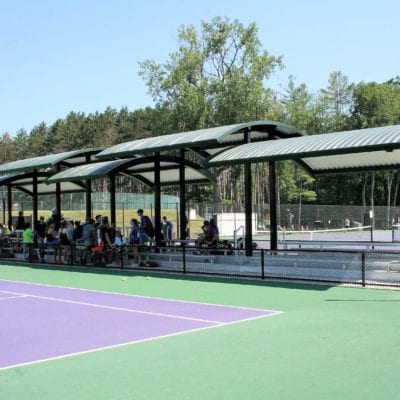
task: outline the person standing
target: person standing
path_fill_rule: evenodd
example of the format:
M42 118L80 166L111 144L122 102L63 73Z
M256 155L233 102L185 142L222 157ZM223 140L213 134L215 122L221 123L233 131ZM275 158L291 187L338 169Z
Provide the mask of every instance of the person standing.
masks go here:
M23 231L23 242L24 246L25 260L32 262L34 258L34 249L33 232L31 228L31 224L29 222L25 224L25 228Z
M149 217L145 215L143 209L137 209L137 214L139 218L139 232L140 244L143 244L149 241L149 239L154 237L154 229L151 221Z
M169 222L166 216L163 216L162 219L162 230L164 241L168 242L169 241L172 239L173 233L173 224L170 220Z
M47 225L46 224L43 216L41 216L38 222L35 226L35 233L37 237L40 259L43 264L45 262L44 258L45 252L45 242Z

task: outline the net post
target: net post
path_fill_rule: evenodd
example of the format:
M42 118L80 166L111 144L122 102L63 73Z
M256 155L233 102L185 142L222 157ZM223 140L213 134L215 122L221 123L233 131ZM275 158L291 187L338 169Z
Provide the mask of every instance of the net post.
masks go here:
M365 287L365 252L363 251L361 255L361 272L362 286Z

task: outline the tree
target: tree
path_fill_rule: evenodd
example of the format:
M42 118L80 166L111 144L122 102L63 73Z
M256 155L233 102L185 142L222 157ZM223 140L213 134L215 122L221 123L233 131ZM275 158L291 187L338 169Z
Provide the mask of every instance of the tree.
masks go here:
M320 100L325 103L327 112L326 119L330 131L340 131L346 128L351 104L352 87L348 81L348 77L338 70L330 73L328 84L327 88L321 90L320 96Z
M200 32L193 26L181 26L178 33L179 47L163 65L150 60L140 63L140 74L145 81L149 92L156 103L158 109L165 111L164 132L179 132L263 118L274 104L272 92L266 88L265 83L273 71L282 66L281 58L270 55L267 51L261 49L261 45L257 35L257 26L253 23L246 27L237 20L231 21L226 18L217 17L210 22L202 21ZM214 190L214 201L217 205L220 200L220 190Z
M270 55L267 51L262 51L258 37L256 24L252 23L247 28L237 20L232 21L218 17L209 22L202 21L200 33L194 26L183 26L178 30L179 48L163 65L150 60L140 63L140 74L144 79L151 95L158 106L170 110L170 126L179 131L189 130L261 118L267 112L271 99L271 92L263 85L274 70L282 66L281 58Z

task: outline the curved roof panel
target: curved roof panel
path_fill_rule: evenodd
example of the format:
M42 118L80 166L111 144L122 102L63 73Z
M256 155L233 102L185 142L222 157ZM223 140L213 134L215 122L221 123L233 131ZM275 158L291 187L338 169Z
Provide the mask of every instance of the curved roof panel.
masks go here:
M227 165L289 159L300 160L314 173L344 171L359 169L389 168L400 165L400 125L384 127L338 132L309 136L305 136L274 141L246 144L224 151L209 160L208 165L212 166Z
M8 174L17 172L30 171L42 169L55 166L56 165L64 162L71 166L80 164L85 162L85 156L87 155L96 154L104 148L93 148L89 149L77 150L53 154L10 162L0 165L0 174Z
M238 143L243 143L243 133L245 129L251 129L253 139L259 140L274 135L282 137L303 135L300 131L295 128L288 125L273 121L263 120L265 121L255 121L246 123L230 125L166 135L141 139L119 144L106 149L97 155L98 158L126 157L136 154L145 154L183 148L210 148L225 143L229 146Z
M91 180L108 176L112 174L119 174L136 179L150 186L154 185L154 157L141 157L99 162L80 166L68 169L58 173L48 178L46 182L50 184L61 182L67 182ZM162 185L175 185L179 183L179 158L170 156L160 156L160 180ZM203 170L202 167L188 160L185 160L185 179L186 183L204 183L216 180L215 176L207 170Z

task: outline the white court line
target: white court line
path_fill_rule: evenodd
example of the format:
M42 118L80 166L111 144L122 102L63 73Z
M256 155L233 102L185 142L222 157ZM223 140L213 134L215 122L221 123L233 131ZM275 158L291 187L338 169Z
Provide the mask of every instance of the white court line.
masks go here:
M232 325L253 320L274 316L283 313L281 312L277 311L272 314L253 317L241 320L205 327L182 331L170 334L153 337L149 338L141 339L134 341L117 344L79 352L38 360L33 361L19 364L12 365L4 367L0 367L0 371L36 364L82 355L104 350L115 349L120 347L162 339L205 330L209 329L218 328L225 326Z
M26 295L19 295L17 296L12 296L0 298L0 300L12 299L21 298L29 297Z
M209 320L182 316L160 313L131 309L125 308L108 306L99 304L83 302L71 300L42 296L33 295L22 293L10 292L6 291L2 291L2 293L10 294L15 295L20 295L21 297L34 298L61 302L80 305L100 308L121 311L135 313L145 314L154 316L158 316L172 318L200 322L216 324L222 324L225 322L219 321Z
M24 284L38 286L51 287L72 290L85 291L89 292L109 294L116 295L132 297L159 300L182 303L196 304L210 306L214 306L230 308L244 309L248 310L265 311L277 313L283 313L280 311L250 307L230 305L200 302L165 298L149 296L131 294L105 291L90 289L80 288L65 286L53 285L20 281L10 280L4 279L0 279L0 283L3 281L8 282Z

